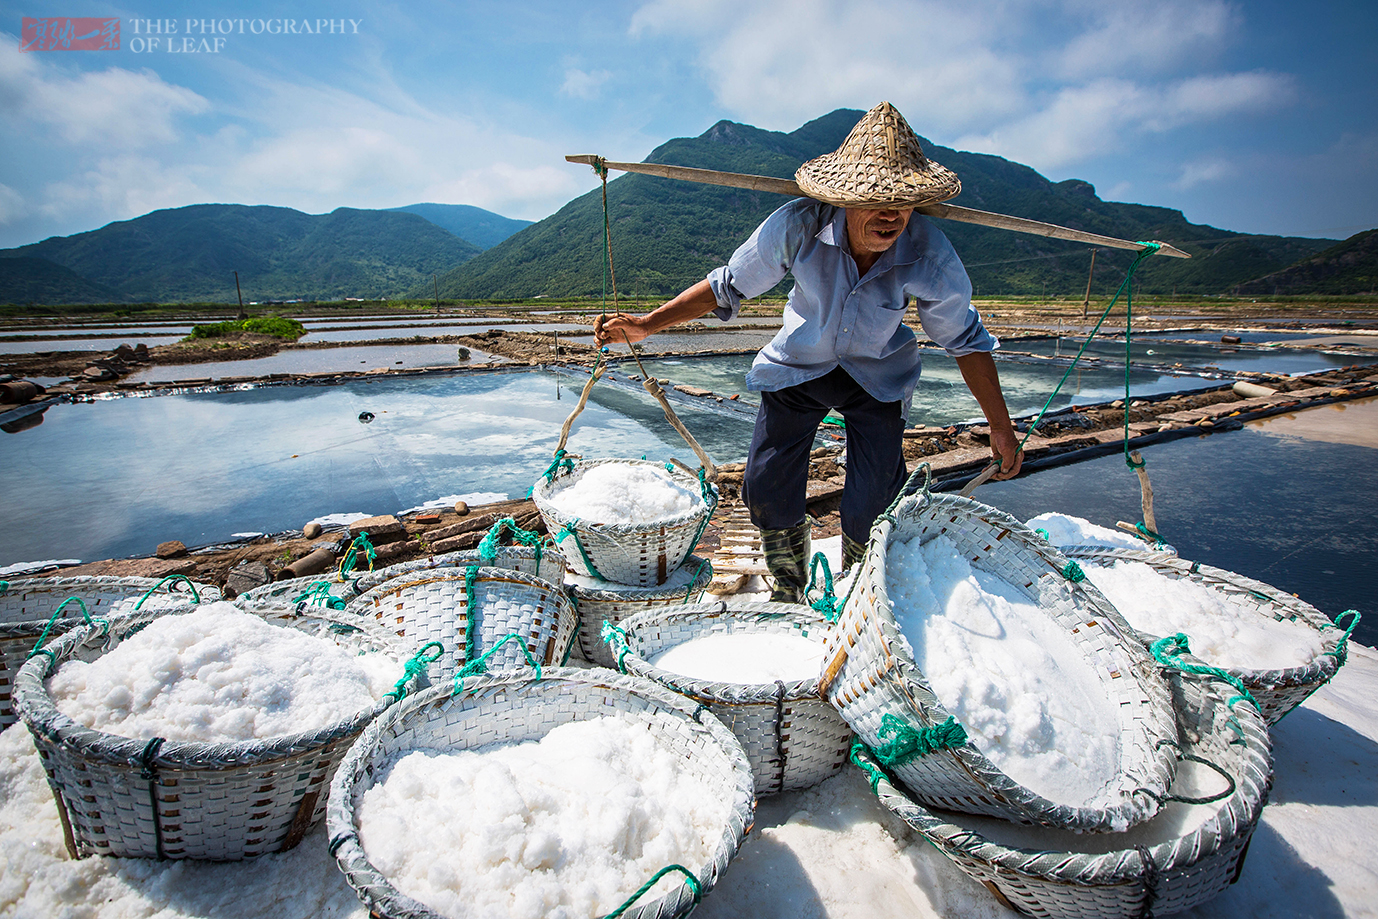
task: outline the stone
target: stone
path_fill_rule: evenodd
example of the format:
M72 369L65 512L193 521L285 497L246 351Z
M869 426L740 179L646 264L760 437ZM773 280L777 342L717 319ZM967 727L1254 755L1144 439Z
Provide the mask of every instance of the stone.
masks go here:
M398 540L405 537L405 532L402 524L392 515L382 515L354 521L349 527L350 537L355 538L364 532L368 533L370 542L377 545Z
M440 522L442 516L437 513L425 513L416 515L412 521L419 524L434 524Z
M467 503L463 501L459 501L454 504L454 509L457 515L464 516L469 513L469 507Z
M266 564L261 561L246 561L239 564L228 573L226 580L226 592L232 597L272 582L273 577Z
M178 540L171 540L159 544L155 551L156 557L160 559L170 559L183 557L187 555L187 548L184 543Z
M319 536L322 531L322 527L320 523L314 521L305 525L302 530L304 538L313 539Z
M64 577L100 576L121 577L137 577L157 579L179 574L191 577L198 571L198 564L190 558L172 559L142 558L140 559L123 559L99 561L61 570Z

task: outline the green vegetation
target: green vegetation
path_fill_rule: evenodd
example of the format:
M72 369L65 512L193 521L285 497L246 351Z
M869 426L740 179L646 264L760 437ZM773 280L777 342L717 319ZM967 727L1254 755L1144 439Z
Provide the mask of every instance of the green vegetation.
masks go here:
M303 324L297 320L276 316L217 322L218 323L195 325L186 340L194 340L225 337L240 332L259 333L294 341L306 333Z

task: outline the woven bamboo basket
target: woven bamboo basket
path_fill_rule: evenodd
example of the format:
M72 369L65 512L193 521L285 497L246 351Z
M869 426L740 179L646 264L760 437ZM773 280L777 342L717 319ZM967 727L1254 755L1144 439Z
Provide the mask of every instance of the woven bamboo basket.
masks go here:
M490 559L484 559L479 550L462 550L396 564L361 574L354 580L360 593L367 591L393 578L441 568L462 568L472 565L478 565L509 569L537 577L555 584L563 583L566 565L563 555L553 547L535 548L519 545L500 547Z
M1310 626L1325 636L1325 649L1305 665L1286 669L1256 670L1236 668L1221 668L1240 679L1258 703L1269 726L1274 724L1333 677L1345 660L1347 632L1314 607L1269 585L1232 572L1158 552L1085 546L1063 548L1064 554L1077 561L1107 566L1123 559L1143 563L1164 577L1187 579L1218 591L1234 604L1274 620L1289 620ZM1145 647L1163 637L1135 630Z
M651 609L626 619L610 642L626 652L617 654L619 664L626 672L651 679L704 705L735 733L750 761L758 796L812 787L839 771L846 761L853 733L836 710L820 696L818 676L789 683L726 683L692 678L651 665L648 661L669 648L712 635L758 633L809 638L821 645L830 626L826 619L807 606L771 602L717 603Z
M196 607L190 606L133 614L110 622L108 635L101 626L87 626L67 634L21 668L16 685L16 710L32 733L58 808L68 852L75 858L97 855L169 859L236 860L293 848L324 814L329 781L338 763L365 725L393 701L387 697L373 708L323 729L256 741L221 743L135 740L87 728L58 711L46 689L46 678L69 659L94 660L159 616L187 613ZM260 613L277 624L327 637L348 648L385 653L396 659L399 678L404 674L404 653L387 633L329 610L314 610L299 616L282 616L279 608L266 607ZM415 688L414 676L405 687Z
M744 752L730 732L712 717L703 717L690 702L648 681L604 671L552 668L536 680L517 673L472 675L458 694L446 686L433 687L405 700L370 725L350 752L331 785L327 824L331 849L347 879L372 914L381 919L442 919L439 913L399 891L371 864L359 840L355 809L359 798L392 763L412 750L460 751L497 743L514 743L539 739L556 727L573 721L614 716L646 729L658 743L681 753L683 768L697 775L729 811L708 863L690 867L703 894L713 888L753 823L754 801L750 771ZM678 883L657 899L635 902L622 915L631 919L665 919L689 914L699 899L685 883Z
M348 602L347 611L376 621L384 628L400 637L412 652L431 642L440 642L444 653L430 668L431 679L437 682L453 678L463 666L490 651L495 651L491 667L526 667L526 653L543 666L560 665L568 660L576 635L578 617L572 602L562 588L537 577L508 569L472 565L462 568L441 568L418 571L388 580ZM522 644L502 641L508 634L517 634ZM471 615L470 589L479 615Z
M1182 755L1211 764L1221 772L1211 784L1225 786L1218 792L1197 797L1205 803L1168 803L1160 817L1129 832L1082 836L1056 831L1025 832L1026 839L1010 839L1010 827L966 815L930 810L914 802L880 771L875 760L858 747L853 757L871 775L873 788L883 803L988 890L1006 907L1046 919L1132 919L1177 913L1211 900L1239 878L1248 846L1270 790L1273 768L1267 725L1249 704L1226 705L1234 689L1223 683L1172 674L1169 678L1175 699ZM1209 808L1209 817L1194 819L1171 808ZM1198 825L1177 836L1171 825L1157 829L1156 822L1177 819L1177 826Z
M570 584L579 619L578 640L579 651L584 660L606 667L616 667L615 659L602 636L603 624L607 622L616 625L627 617L652 608L697 603L712 580L714 571L710 562L693 554L687 561L661 586L645 588L610 583L574 576Z
M0 730L15 722L11 699L14 678L57 610L70 597L78 597L92 616L107 618L131 612L142 602L142 610L153 610L186 603L192 595L192 585L200 599L208 602L221 599L221 591L212 585L196 584L180 576L175 580L132 577L93 577L34 578L0 582L0 649ZM50 638L60 635L83 622L80 606L71 603L48 632ZM149 592L166 585L168 593Z
M308 607L321 607L329 605L317 585L325 585L325 592L331 599L329 608L341 609L347 601L362 593L354 578L341 580L332 572L327 571L316 575L268 583L251 589L237 596L233 602L246 609L264 605L283 606L296 606L303 603Z
M873 527L866 557L834 630L829 635L822 690L865 744L875 747L895 736L897 724L904 731L940 731L952 721L903 640L885 585L888 544L947 536L975 569L991 572L1037 604L1099 676L1104 694L1120 713L1117 774L1092 800L1073 804L1052 801L1004 774L971 742L941 744L893 768L916 799L931 806L1089 832L1121 829L1151 817L1173 774L1175 763L1164 743L1177 740L1169 692L1154 663L1122 618L1095 588L1069 578L1068 560L1019 521L987 505L954 495L929 493L926 484L920 493L903 496Z
M683 513L645 524L613 524L582 520L565 513L551 503L552 495L577 481L592 468L611 463L632 466L642 465L665 468L652 460L572 460L538 480L532 491L532 497L546 525L573 571L598 579L634 586L648 587L662 584L689 559L718 504L718 488L671 466L668 471L673 480L701 496L695 507Z

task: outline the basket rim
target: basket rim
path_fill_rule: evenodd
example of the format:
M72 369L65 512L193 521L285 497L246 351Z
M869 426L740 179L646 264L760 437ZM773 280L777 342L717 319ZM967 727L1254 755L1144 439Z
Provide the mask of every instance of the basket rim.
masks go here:
M691 582L669 589L663 584L650 587L640 587L604 581L609 587L587 587L567 580L566 585L579 601L613 602L634 602L670 599L686 593L702 592L711 582L714 575L711 560L691 553L680 567L684 568L698 563L699 569Z
M87 761L125 767L143 765L141 757L150 742L86 727L59 710L47 690L46 679L80 647L98 647L109 636L94 626L83 626L62 636L47 647L53 656L38 654L26 661L14 679L13 708L30 731L52 743L71 748ZM195 769L240 767L282 759L354 734L395 703L385 699L353 716L317 730L297 732L267 739L223 742L165 740L149 762L167 768ZM366 634L383 654L400 655L396 643L373 625L314 607L283 622L289 627L296 620L316 619L347 626ZM144 625L161 616L184 614L198 609L198 603L122 616L110 623L109 637ZM395 659L400 672L403 668L403 657Z
M531 497L542 515L563 527L576 522L580 529L596 533L613 535L634 534L657 531L663 528L674 528L697 522L705 516L711 518L719 502L719 490L716 483L708 482L711 500L705 499L700 492L696 495L697 505L684 512L643 524L600 522L577 517L564 512L550 502L550 497L556 490L557 483L563 487L562 480L581 475L594 466L612 464L655 466L664 470L667 464L655 460L639 459L598 458L574 460L572 469L558 472L549 481L542 475L533 487ZM671 466L666 472L673 478L699 487L699 479L690 476L678 467Z
M1221 814L1230 809L1240 816L1235 825L1251 832L1261 817L1272 783L1273 765L1268 727L1262 715L1248 705L1231 709L1247 736L1246 759L1239 771L1241 775L1255 774L1262 777L1257 795L1254 782L1236 781L1236 789L1201 826L1171 841L1096 854L1002 845L960 824L961 814L948 811L938 813L913 800L883 772L873 788L880 802L952 859L955 854L996 867L1000 872L1079 886L1105 886L1144 879L1143 850L1147 850L1158 872L1187 868L1210 856L1244 833L1243 829L1228 835L1222 833ZM1202 699L1214 699L1224 706L1229 696L1207 680L1184 674L1180 678L1199 682ZM1091 865L1073 866L1079 855L1091 856ZM1028 863L1032 857L1046 863L1046 868L1035 870ZM1182 840L1201 839L1205 845L1182 846ZM1100 880L1094 885L1086 884L1085 877L1095 873ZM1171 856L1166 863L1159 863L1164 856ZM1180 722L1182 711L1174 713ZM1132 864L1141 870L1129 870Z
M559 603L570 603L569 596L562 586L540 577L513 569L490 566L464 565L460 566L444 566L403 573L396 577L388 579L348 600L346 611L353 612L375 602L378 597L408 588L436 582L464 581L468 568L477 568L475 583L484 582L512 583L537 587L559 597Z
M1228 570L1217 568L1164 553L1088 545L1063 547L1062 551L1070 558L1086 560L1125 560L1141 562L1156 570L1214 588L1217 583L1232 585L1249 591L1294 613L1293 619L1304 621L1324 636L1322 625L1336 631L1336 636L1325 638L1325 649L1307 664L1288 668L1257 669L1232 667L1218 667L1226 672L1247 681L1276 686L1295 686L1328 681L1339 670L1339 663L1333 655L1343 631L1315 607L1268 584ZM1136 629L1130 624L1130 628L1146 645L1164 637Z
M932 755L951 755L971 779L1035 822L1048 823L1051 815L1058 815L1057 822L1085 831L1102 832L1110 829L1118 816L1132 825L1150 817L1157 809L1136 804L1138 794L1104 807L1062 803L1046 797L1008 776L969 739L964 743ZM892 516L881 516L874 525L863 565L874 566L880 578L885 576L888 538L903 515L914 520L921 516L958 513L1007 530L1022 548L1034 552L1049 568L1049 574L1061 577L1068 560L1059 550L1013 516L976 500L952 494L926 492L903 497L894 507ZM895 688L904 699L909 715L922 727L940 723L951 714L932 691L922 669L899 639L902 635L887 591L882 590L877 597L875 617L894 667L880 679ZM1156 664L1123 617L1093 584L1065 582L1074 596L1080 593L1096 619L1108 624L1107 631L1115 634L1126 656L1128 673L1139 683L1162 678ZM1175 735L1175 725L1153 725L1153 719L1137 719L1149 735ZM1147 792L1160 795L1170 783L1175 766L1157 753L1168 779L1161 787L1146 787ZM838 618L842 622L850 605L860 602L854 591ZM933 699L927 706L915 697L914 688ZM825 661L825 678L834 665L835 661ZM823 689L830 702L831 681Z
M444 553L428 558L413 559L362 573L350 581L356 585L356 594L361 594L389 580L416 572L452 567L467 568L471 562L463 561L463 556L479 557L479 550L475 548ZM519 557L528 557L535 560L536 550L532 547L524 545L498 546L494 564L486 567L507 567L496 562L505 553L512 553ZM557 546L547 546L542 549L542 560L552 555L559 556L562 566L567 565ZM366 584L362 589L359 584Z
M532 678L526 670L488 672L470 676L458 694L452 685L436 685L406 698L369 724L341 761L330 784L326 821L329 849L345 878L369 910L382 909L383 915L409 919L445 919L435 910L396 889L370 862L360 843L355 818L355 773L366 767L384 736L399 736L406 728L406 720L421 710L456 699L480 707L487 696L508 692L524 692L541 683L562 682L602 686L614 692L648 697L661 707L678 713L678 724L691 730L706 730L723 751L735 781L727 822L707 863L695 867L702 894L708 894L754 823L755 802L754 781L747 756L736 736L709 711L695 709L688 700L651 681L601 668L545 667L540 678ZM656 917L679 914L691 897L682 884L660 898L629 908L625 917ZM597 710L602 714L618 711L610 707Z
M702 680L657 667L630 650L624 658L629 670L689 697L727 704L750 704L734 697L763 695L762 703L788 702L812 699L825 702L819 691L820 676L789 682L744 683ZM749 624L786 621L805 621L825 630L831 626L826 618L806 605L767 601L745 601L736 603L720 600L713 602L651 608L626 617L617 624L630 638L637 628L661 621L712 618L738 618ZM777 696L781 683L785 693Z
M128 576L86 576L45 577L10 579L6 589L0 593L0 598L19 590L45 590L52 587L55 592L64 592L71 587L89 586L129 586L135 588L131 593L130 598L157 586L166 579ZM0 622L0 637L26 637L36 623L38 633L47 625L49 617L39 619ZM193 581L199 593L207 590L215 594L214 598L203 597L202 602L214 602L223 598L222 590L214 585ZM82 618L78 612L70 616L65 616L57 621L54 626Z

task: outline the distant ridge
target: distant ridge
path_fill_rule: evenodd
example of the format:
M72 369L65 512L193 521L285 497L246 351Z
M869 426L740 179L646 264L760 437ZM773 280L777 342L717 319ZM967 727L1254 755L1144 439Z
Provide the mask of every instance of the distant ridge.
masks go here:
M416 214L483 250L490 248L530 225L532 221L509 218L474 206L430 203L420 203L386 210L407 212Z
M964 191L953 203L1061 224L1119 238L1162 239L1193 253L1193 260L1152 259L1139 270L1137 290L1156 293L1218 294L1312 256L1335 241L1250 235L1187 222L1180 210L1102 201L1089 183L1075 179L1054 183L1026 166L994 156L961 152L923 141L925 152L960 176ZM784 196L696 184L636 174L614 174L607 187L619 296L664 297L676 292L724 262L765 216L788 199ZM596 189L439 278L441 296L467 298L602 295L602 195ZM1042 294L1080 297L1085 290L1090 257L1087 246L948 221L936 221L960 252L979 295ZM837 148L863 113L841 108L785 134L727 121L718 122L697 138L675 138L655 149L645 161L789 178L803 161ZM1093 291L1103 294L1118 287L1133 256L1121 250L1099 251Z
M1373 294L1378 288L1378 228L1357 234L1311 258L1283 270L1240 285L1235 291L1240 294L1279 295L1324 293L1334 295L1357 294Z

